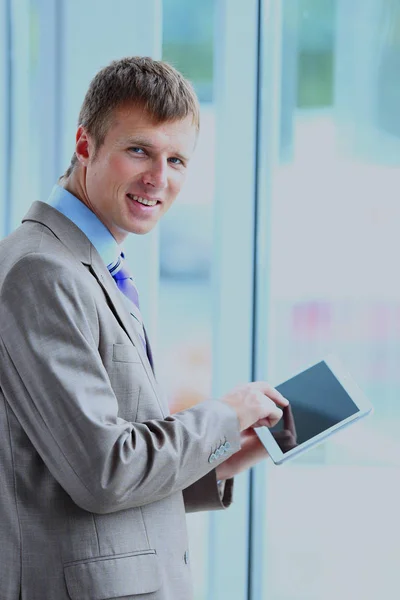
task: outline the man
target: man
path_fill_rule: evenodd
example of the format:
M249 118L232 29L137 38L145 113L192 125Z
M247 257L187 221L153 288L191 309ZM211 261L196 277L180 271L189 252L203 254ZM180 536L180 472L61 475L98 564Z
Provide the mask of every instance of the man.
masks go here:
M208 401L171 416L154 377L150 345L140 313L138 298L121 246L128 234L147 234L173 203L183 184L199 128L199 106L190 84L172 67L145 57L120 59L100 71L91 83L81 110L72 163L47 202L35 202L17 230L0 243L0 474L2 485L0 496L0 600L94 600L118 598L156 600L189 600L192 596L185 521L185 511L224 508L231 502L233 475L266 455L252 429L258 424L273 425L279 420L287 401L265 382L248 383L216 401Z

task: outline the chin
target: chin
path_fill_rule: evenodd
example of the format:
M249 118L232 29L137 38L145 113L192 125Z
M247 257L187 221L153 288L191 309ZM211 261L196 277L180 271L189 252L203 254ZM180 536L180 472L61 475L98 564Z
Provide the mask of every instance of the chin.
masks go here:
M129 233L137 235L144 235L152 231L157 223L135 223L125 230L128 234Z

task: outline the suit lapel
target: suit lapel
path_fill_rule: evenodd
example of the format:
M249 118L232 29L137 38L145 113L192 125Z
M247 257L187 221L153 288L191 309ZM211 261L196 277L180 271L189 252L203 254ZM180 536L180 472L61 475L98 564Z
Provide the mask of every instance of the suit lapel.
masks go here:
M154 376L153 371L139 335L134 325L132 316L129 312L119 291L112 277L97 251L83 232L71 221L54 208L42 202L34 202L23 222L29 220L39 222L48 227L78 260L89 268L106 295L116 318L125 331L137 350L142 363L154 391L162 413L166 417L169 413L168 404L164 400Z
M150 342L148 337L147 332L144 325L143 324L143 329L145 337L146 346L147 350L147 355L154 374L154 362L151 347Z
M155 379L153 370L145 350L141 339L134 325L133 318L126 306L120 292L117 287L110 273L95 249L92 246L92 253L91 270L111 303L114 313L121 325L136 348L157 398L164 417L169 414L168 407L165 402L161 401L159 392L158 385Z

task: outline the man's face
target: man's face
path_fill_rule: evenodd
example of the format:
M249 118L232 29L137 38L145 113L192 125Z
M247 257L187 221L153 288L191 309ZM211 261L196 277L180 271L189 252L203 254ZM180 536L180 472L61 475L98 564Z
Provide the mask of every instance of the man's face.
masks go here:
M185 180L188 163L194 149L197 134L191 116L181 120L156 124L142 108L134 106L117 108L103 143L95 154L93 141L83 128L78 129L76 150L79 160L86 168L84 172L83 189L84 201L106 226L119 243L130 233L144 234L150 231L175 200Z

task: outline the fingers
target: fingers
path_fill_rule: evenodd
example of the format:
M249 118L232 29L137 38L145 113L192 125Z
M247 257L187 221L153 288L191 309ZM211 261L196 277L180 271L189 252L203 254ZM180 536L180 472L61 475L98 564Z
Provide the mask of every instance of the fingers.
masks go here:
M264 418L259 421L261 422L265 421L265 425L268 427L272 427L277 424L282 417L283 413L282 409L270 398L262 395L261 400L264 404L266 413Z
M265 381L257 381L252 384L261 392L280 406L284 407L288 406L289 402L281 393Z
M282 417L283 411L278 407L277 407L271 411L267 418L267 422L269 423L268 427L272 427L276 425L280 420Z
M240 431L252 426L263 425L270 427L274 426L282 417L282 411L281 407L287 407L289 403L287 399L274 388L264 381L259 381L239 386L222 398L222 401L230 405L236 413L239 423Z

